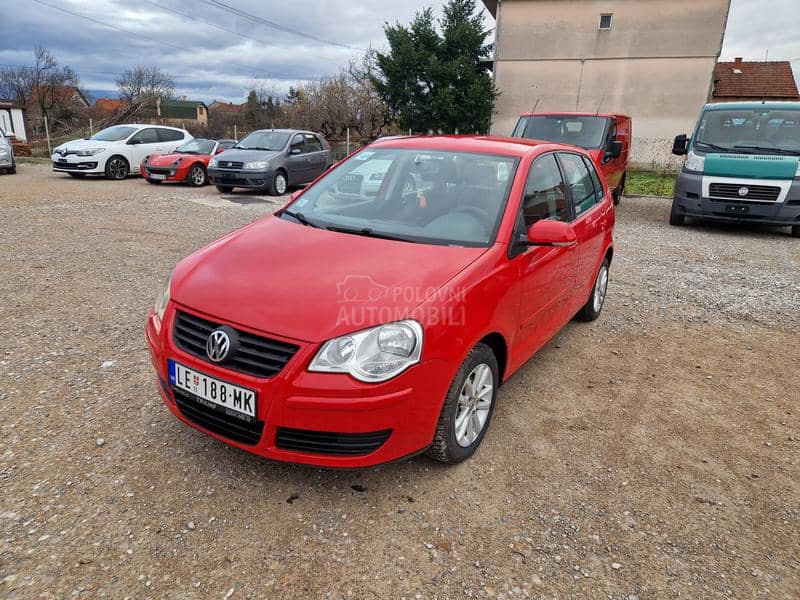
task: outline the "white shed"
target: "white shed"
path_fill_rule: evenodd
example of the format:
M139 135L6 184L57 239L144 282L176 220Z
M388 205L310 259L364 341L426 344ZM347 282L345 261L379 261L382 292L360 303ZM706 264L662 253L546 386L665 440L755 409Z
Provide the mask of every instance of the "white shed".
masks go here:
M12 134L20 140L26 142L28 141L25 129L24 116L24 112L22 107L12 101L0 99L0 128L7 134Z

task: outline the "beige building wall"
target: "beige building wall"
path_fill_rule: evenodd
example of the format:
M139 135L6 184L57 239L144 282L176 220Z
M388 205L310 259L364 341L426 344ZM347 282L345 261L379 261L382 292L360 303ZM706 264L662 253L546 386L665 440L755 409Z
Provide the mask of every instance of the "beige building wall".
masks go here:
M520 113L527 111L585 111L620 112L633 117L632 161L639 165L663 168L676 165L670 152L672 137L691 130L709 93L714 66L720 51L730 0L501 0L498 10L495 74L497 86L501 93L496 104L492 132L501 135L510 135ZM600 14L613 13L612 30L598 30Z

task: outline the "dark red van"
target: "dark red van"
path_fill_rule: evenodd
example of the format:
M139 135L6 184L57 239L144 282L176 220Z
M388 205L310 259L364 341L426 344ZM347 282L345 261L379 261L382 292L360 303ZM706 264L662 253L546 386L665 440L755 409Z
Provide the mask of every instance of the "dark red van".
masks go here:
M625 115L609 113L551 112L540 112L536 113L524 113L520 118L511 136L575 145L587 150L604 176L612 192L614 203L618 204L624 190L631 140L631 118Z

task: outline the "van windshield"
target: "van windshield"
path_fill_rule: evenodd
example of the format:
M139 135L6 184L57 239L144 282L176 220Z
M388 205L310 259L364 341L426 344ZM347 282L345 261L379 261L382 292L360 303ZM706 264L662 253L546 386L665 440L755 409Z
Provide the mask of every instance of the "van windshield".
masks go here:
M706 110L698 126L693 146L699 152L740 152L744 153L800 155L800 109L765 110L761 109Z
M518 137L569 144L588 149L596 149L602 147L608 119L606 117L592 116L557 115L536 115L523 117L519 121L512 135L514 137Z
M120 125L119 126L115 126L104 129L90 137L89 139L99 141L107 141L112 142L125 140L133 133L139 129L136 127Z

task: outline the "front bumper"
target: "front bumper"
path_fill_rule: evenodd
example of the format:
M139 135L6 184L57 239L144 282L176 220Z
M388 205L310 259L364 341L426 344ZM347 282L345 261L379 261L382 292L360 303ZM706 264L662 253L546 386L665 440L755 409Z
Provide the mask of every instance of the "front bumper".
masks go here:
M148 344L162 399L175 416L187 424L223 442L263 457L282 461L335 468L360 468L396 460L425 450L432 442L442 405L450 383L450 375L443 360L432 360L415 365L394 379L378 384L364 384L347 375L309 372L305 369L320 345L284 339L301 347L279 374L269 378L253 377L200 359L179 349L173 342L171 333L176 310L171 302L159 332L155 317L151 312L146 328ZM176 391L170 386L167 362L169 358L215 378L258 391L256 420L260 423L250 444L235 440L236 434L220 434L226 429L208 425L211 421L186 408L185 394ZM367 441L377 448L359 453L356 446ZM346 455L329 448L346 448Z
M105 159L100 159L96 156L88 157L79 157L75 155L68 155L63 157L54 153L51 157L53 171L69 173L88 173L99 174L104 173L105 165Z
M212 184L222 186L241 187L255 189L263 189L269 186L273 173L272 169L262 170L261 171L237 169L221 169L217 167L207 167L207 173L208 179Z
M188 176L188 166L154 166L150 165L145 161L140 166L140 173L144 179L151 179L151 175L162 175L165 177L160 181L175 182L182 182L186 180Z
M14 162L13 155L10 154L0 155L0 168L4 168L13 166Z
M800 179L793 180L785 199L777 202L762 202L743 199L724 198L712 198L703 194L703 174L681 171L677 177L672 210L677 214L697 219L733 222L747 222L775 226L791 226L800 224ZM748 180L731 178L730 182L747 188Z

